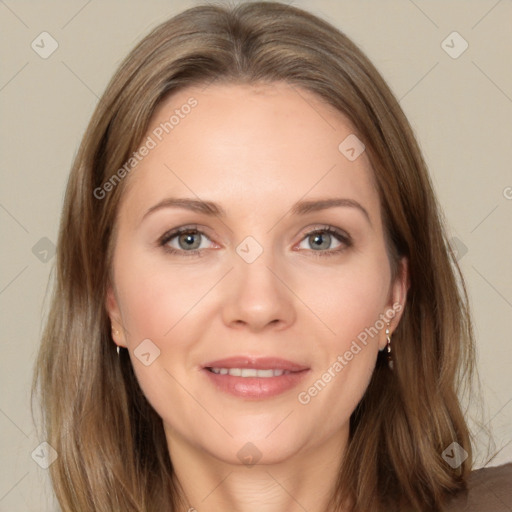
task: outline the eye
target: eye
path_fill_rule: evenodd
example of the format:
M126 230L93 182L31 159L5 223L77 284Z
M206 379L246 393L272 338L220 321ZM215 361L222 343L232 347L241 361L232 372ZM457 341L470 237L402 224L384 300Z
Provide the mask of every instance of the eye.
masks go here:
M309 250L316 253L315 256L329 256L338 254L352 245L352 242L349 235L331 226L325 226L323 227L309 232L299 245L299 248Z
M164 234L159 241L159 245L163 247L166 252L183 256L200 256L203 249L209 248L208 243L214 244L198 227L190 226L185 226L170 231ZM349 235L342 231L331 226L323 226L320 228L308 232L299 245L298 249L306 249L316 256L331 256L339 254L352 245L352 241Z
M192 255L196 255L203 249L209 248L207 241L211 241L205 234L195 227L188 226L175 229L163 235L159 243L167 252L174 253L180 253L187 256Z

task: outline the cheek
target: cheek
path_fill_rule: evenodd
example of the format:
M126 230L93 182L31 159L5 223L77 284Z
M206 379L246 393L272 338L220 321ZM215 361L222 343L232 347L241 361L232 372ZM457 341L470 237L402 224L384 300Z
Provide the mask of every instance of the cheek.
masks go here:
M115 263L116 273L115 277L123 321L127 334L127 346L133 350L144 339L153 339L162 350L172 340L174 357L179 358L182 350L188 348L195 336L198 340L205 335L204 326L217 318L228 300L237 300L230 292L229 282L219 283L219 275L225 274L225 269L215 266L196 265L193 272L185 266L168 263L164 258L151 257L132 246L131 250L120 250ZM375 250L351 256L339 264L314 264L305 260L297 266L282 269L282 277L294 294L277 284L276 292L282 293L282 300L295 304L297 325L290 327L301 329L306 338L315 339L315 346L323 355L324 365L335 355L342 354L350 348L351 342L361 336L376 323L386 304L390 278L389 265L386 257L376 256L384 252ZM376 336L367 336L369 343ZM223 290L229 292L223 297Z
M129 258L119 258L116 275L117 287L123 320L128 336L127 344L134 349L136 343L143 339L148 338L157 340L172 336L172 332L183 320L187 321L189 314L193 311L200 300L218 279L215 274L207 273L201 273L183 272L179 267L166 264L163 259L148 258L142 255L138 258L136 252Z
M215 280L214 274L211 281L204 274L200 276L187 272L180 272L179 268L168 265L163 261L150 260L146 255L120 250L120 254L131 256L118 257L115 269L116 288L132 364L136 377L145 396L159 415L170 423L180 425L184 432L188 427L187 421L193 421L193 413L200 413L191 404L190 396L182 385L189 389L191 364L189 356L191 349L204 332L201 322L197 315L201 309L197 301L208 292ZM143 346L148 347L143 351L150 353L148 366L137 356L143 352L137 348ZM178 410L182 413L177 421L172 412ZM147 344L148 338L155 345ZM190 411L189 416L183 411Z
M312 284L322 282L321 272L304 280L302 295L327 328L315 349L319 355L318 364L310 380L300 389L297 397L300 404L311 414L325 417L326 421L321 428L326 432L331 432L347 420L361 399L370 381L378 352L378 339L382 337L385 324L379 316L385 313L389 290L390 271L387 258L372 256L368 258L362 257L333 272L328 272L329 287L321 293L319 287ZM327 417L322 411L329 411Z
M345 262L338 267L320 268L314 273L310 272L298 278L297 285L300 295L316 316L323 321L328 333L325 339L332 345L341 350L367 328L374 326L380 315L385 313L390 287L390 272L387 258L379 256L377 250L362 256L356 255L349 261Z

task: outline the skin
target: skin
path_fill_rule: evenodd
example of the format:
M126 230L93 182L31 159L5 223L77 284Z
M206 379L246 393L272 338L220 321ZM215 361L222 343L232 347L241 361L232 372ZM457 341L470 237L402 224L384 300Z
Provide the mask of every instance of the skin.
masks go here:
M160 104L151 121L147 135L193 95L198 104L137 166L129 177L116 220L118 229L113 260L113 282L109 285L106 305L114 330L114 343L129 349L133 366L145 396L163 419L170 455L187 504L201 512L224 510L276 512L305 510L316 512L325 510L348 438L349 418L369 383L379 349L385 348L386 340L383 329L305 406L296 397L319 379L365 328L371 326L396 303L405 304L408 271L404 260L398 277L392 282L377 194L367 153L350 162L337 147L354 130L347 118L310 92L281 83L262 85L215 85L183 89ZM309 375L297 388L275 397L257 401L231 396L216 389L199 369L207 362L228 356L248 355L281 357L310 367ZM177 237L167 243L181 253L168 254L158 241L169 229L197 224L201 255L189 257ZM149 209L170 196L215 201L225 210L225 217L214 216L166 206L144 216ZM352 206L335 207L301 215L290 212L296 201L343 197L358 202L368 214ZM327 236L321 249L315 248L311 233L328 224L350 235L352 246ZM253 263L247 263L235 250L247 236L253 237L264 251ZM160 350L160 356L147 367L132 352L147 338ZM248 468L236 454L250 441L262 455L257 464ZM389 325L393 332L401 316L398 312ZM331 249L332 256L317 256Z

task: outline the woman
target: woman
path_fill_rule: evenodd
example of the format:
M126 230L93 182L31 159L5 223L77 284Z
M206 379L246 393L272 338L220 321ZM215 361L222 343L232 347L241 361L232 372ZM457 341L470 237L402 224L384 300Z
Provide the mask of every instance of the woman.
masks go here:
M59 454L50 468L56 495L64 511L152 511L174 510L342 511L439 510L465 486L471 466L471 445L457 394L473 369L473 337L463 280L449 250L427 170L407 120L385 82L361 51L334 27L303 11L280 3L257 2L230 8L206 5L190 9L157 27L129 54L109 84L91 120L71 172L62 217L53 303L41 346L36 375L41 390L47 441Z

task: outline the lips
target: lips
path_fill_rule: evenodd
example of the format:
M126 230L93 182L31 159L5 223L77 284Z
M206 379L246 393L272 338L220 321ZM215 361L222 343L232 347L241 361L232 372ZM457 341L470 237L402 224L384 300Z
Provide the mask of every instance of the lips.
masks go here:
M245 369L268 370L283 370L289 372L297 372L307 370L308 367L285 359L270 357L259 357L236 356L228 358L222 359L209 362L202 366L205 368L223 368L232 369L236 368Z
M259 400L276 396L295 387L309 373L310 368L301 364L280 358L236 356L208 362L201 368L211 384L215 385L216 389L234 396L250 400Z

